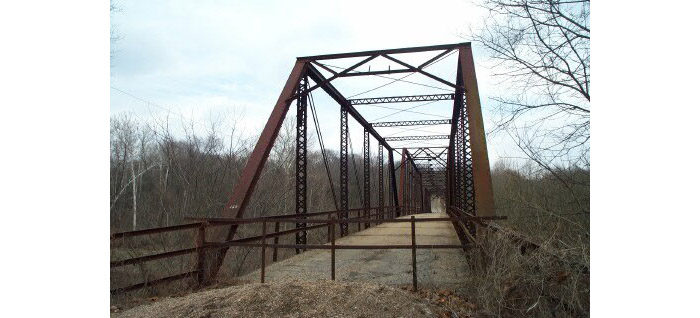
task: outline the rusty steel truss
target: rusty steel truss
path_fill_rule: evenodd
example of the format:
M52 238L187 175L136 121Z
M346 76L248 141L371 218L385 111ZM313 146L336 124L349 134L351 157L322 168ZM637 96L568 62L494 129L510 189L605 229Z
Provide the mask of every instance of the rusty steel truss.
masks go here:
M296 209L293 215L286 215L295 219L296 251L301 252L307 244L307 231L315 227L308 226L307 177L307 115L311 93L319 89L337 103L340 111L339 170L339 205L337 215L339 220L348 220L350 208L348 167L349 133L348 122L351 118L361 126L364 134L363 147L363 171L362 212L365 228L371 226L370 211L377 210L376 217L386 219L417 212L430 212L431 197L443 197L455 229L464 246L477 234L475 222L459 221L464 217L493 217L494 203L485 134L472 51L470 43L441 45L298 57L227 204L221 214L224 218L243 219L258 180L292 102L296 102ZM349 77L390 75L413 72L455 91L448 93L347 99L333 84L337 79ZM440 120L430 119L392 121L369 123L353 105L421 102L424 101L452 101L452 113ZM221 246L208 256L211 260L206 274L199 273L204 277L213 278L217 273L229 248L238 229L239 223L231 222L223 230L211 234L213 240ZM383 137L375 128L419 125L450 125L450 135L397 136ZM432 74L428 67L455 52L457 53L456 79L451 81ZM422 141L447 139L450 143L443 147L422 146L393 148L390 142L413 140ZM379 56L401 66L397 69L359 71L361 67ZM416 65L405 62L403 57L409 53L433 52L430 58ZM341 59L355 58L360 60L342 71L326 62ZM371 140L378 142L376 170L371 169ZM340 236L349 234L348 222L339 222ZM384 196L384 172L388 178L388 203ZM372 171L376 171L377 189L371 189ZM401 156L400 164L395 168L394 151ZM384 151L388 154L388 162L384 161Z

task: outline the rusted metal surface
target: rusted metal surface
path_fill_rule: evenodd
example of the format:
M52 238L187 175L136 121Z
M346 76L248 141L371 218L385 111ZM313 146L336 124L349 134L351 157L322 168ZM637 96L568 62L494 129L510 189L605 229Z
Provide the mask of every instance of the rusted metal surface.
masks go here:
M461 46L470 46L470 43L449 44L415 47L393 49L377 50L354 52L348 53L328 54L311 56L299 57L297 59L302 61L336 59L367 56L385 54L413 53L430 51L449 50L453 50Z
M443 84L456 89L459 89L460 87L452 83L432 74L425 71L421 69L404 62L387 54L382 54L380 55L384 57L409 69L422 74L422 75L426 76Z
M378 206L385 206L384 197L384 171L383 173L384 162L383 157L384 149L382 145L378 143L378 155L377 160L378 162L377 167L378 169L377 174L378 178L377 180L378 186L378 190L377 194L378 198ZM385 209L380 209L380 214L381 218L384 218Z
M459 47L459 61L466 90L466 100L467 114L469 125L469 134L472 154L471 155L473 168L476 205L476 215L481 216L487 216L495 214L495 207L488 155L484 128L475 69L471 47L466 45Z
M401 103L412 102L433 101L450 100L454 99L454 94L428 94L424 95L412 95L402 96L380 97L357 99L348 99L348 102L352 105L381 104L379 103Z
M348 114L360 124L363 128L368 130L377 141L383 144L388 151L393 151L393 149L384 139L366 120L347 100L332 84L329 83L321 87L328 95L340 105L341 109L347 110ZM312 66L308 68L310 78L317 82L326 80L325 78L317 69Z
M295 192L295 214L307 214L307 108L308 94L302 94L308 87L308 76L302 76L297 91L300 96L297 100L296 133L295 164L295 179L296 183ZM295 234L296 244L306 244L307 238L307 231L302 231ZM295 226L302 229L306 227L306 223L297 223ZM295 251L298 255L300 250Z
M370 211L369 209L371 206L371 196L370 167L371 163L370 158L370 135L367 129L364 130L363 149L363 196L364 198L363 203L365 208L364 213L366 218ZM365 223L365 229L369 228L372 225L369 223Z
M207 281L206 272L206 257L205 250L207 242L206 241L206 228L209 223L203 222L198 229L195 245L196 245L197 257L197 281L200 286Z
M110 290L110 295L116 295L136 290L141 289L146 287L159 285L165 283L183 279L193 277L197 275L198 271L193 271L175 275L166 277L141 283L119 288L114 289Z
M235 186L231 196L227 204L223 209L222 214L229 217L242 217L267 159L286 115L289 109L290 104L289 97L293 95L301 78L305 71L306 65L302 62L297 62L294 66L288 79L266 124L256 145L249 158L238 182ZM206 275L209 277L215 277L223 261L227 251L225 248L218 252L211 268L212 273ZM221 231L213 235L216 241L226 241L231 240L237 231L237 227L234 225L227 231Z
M340 112L340 162L339 166L340 186L340 208L342 212L339 216L339 218L347 219L349 216L347 211L349 207L348 170L348 113L346 109L341 109ZM349 230L347 224L341 224L340 231L340 236L342 237L348 234Z
M387 149L389 157L389 167L390 185L391 195L393 200L394 212L394 216L398 216L400 212L398 192L397 191L397 186L393 153L392 149Z
M197 248L186 248L188 249L183 249L167 252L145 256L137 257L116 261L110 262L110 268L112 268L134 264L138 264L149 261L178 256L190 254L197 252Z
M295 223L298 222L294 219L280 218L265 219L261 218L243 218L239 219L229 218L197 218L210 224L210 226L222 226L234 224L246 224L266 222ZM482 221L507 220L507 216L470 216L459 215L452 217L446 217L424 218L416 219L415 222L457 221ZM376 220L369 218L330 219L320 219L305 219L307 223L314 224L332 224L355 223L375 222ZM381 221L384 223L407 223L411 222L410 219L386 219ZM279 232L280 233L290 234L300 229L292 229ZM237 239L240 240L247 240L247 238L243 239ZM272 233L267 237L272 237Z
M379 122L371 123L372 127L389 127L408 126L431 125L451 124L451 119L444 119L442 120L427 120L405 121ZM421 148L447 148L445 147L418 147ZM410 147L406 149L411 149ZM452 95L454 94L449 94Z
M413 245L379 245L381 244L373 245L337 245L337 242L334 246L318 244L308 244L306 248L310 250L318 249L325 250L337 249L348 250L369 250L392 249L402 249L409 250L414 249ZM415 249L466 249L475 247L471 244L421 244L416 244ZM253 247L262 247L263 243L242 243L226 242L224 243L213 244L209 247L215 248L236 246ZM279 244L275 247L287 249L294 249L303 247L303 245L295 244ZM268 247L272 245L266 244L264 245Z
M266 255L265 250L266 252L266 233L267 225L266 221L262 221L261 247L261 283L265 283L265 273ZM302 248L307 244L296 244L297 248L296 249Z
M418 140L432 140L445 139L449 139L449 135L422 135L418 136L406 136L390 137L386 137L385 140L388 141L397 141Z
M416 252L417 246L416 242L415 223L415 216L411 216L411 238L412 260L412 266L413 286L413 290L414 292L418 290L417 285L417 269Z
M330 238L331 246L331 279L335 281L335 224L331 222L331 234Z
M273 252L272 260L273 262L277 262L278 255L278 251L277 247L274 247ZM274 233L276 234L280 232L280 224L279 222L275 222L275 228ZM274 239L274 245L277 245L279 242L279 236L275 236ZM303 243L306 244L306 242Z
M113 240L133 237L161 233L174 231L194 229L198 228L200 226L199 223L190 223L186 224L171 226L156 228L125 232L115 233L110 235L110 239Z
M400 187L399 198L400 204L402 208L408 208L407 199L407 163L406 165L407 159L407 153L406 149L402 149L401 155L402 154L400 166L401 172L400 170L399 181Z

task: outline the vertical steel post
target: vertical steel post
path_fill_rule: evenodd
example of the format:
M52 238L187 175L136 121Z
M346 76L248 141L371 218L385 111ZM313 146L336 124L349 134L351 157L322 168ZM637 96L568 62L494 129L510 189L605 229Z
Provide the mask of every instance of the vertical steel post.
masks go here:
M348 203L349 205L348 196L348 111L341 107L340 114L340 193L340 198L341 208L340 219L348 219ZM342 237L348 234L348 223L340 223L340 236Z
M206 279L205 253L206 235L206 228L204 224L200 224L197 234L196 238L197 258L197 270L198 268L197 277L197 282L200 286L205 283Z
M417 266L416 261L417 263L416 256L416 244L415 221L415 216L411 215L411 231L412 259L412 264L413 286L413 292L417 291Z
M466 91L465 98L469 127L468 127L472 166L476 215L481 216L493 216L495 207L486 140L477 83L476 75L471 46L465 45L459 47L459 62L461 67L463 80Z
M457 103L458 111L458 116L455 146L456 150L456 188L457 200L456 204L460 209L464 210L464 204L465 200L464 193L464 183L465 179L464 175L465 164L463 155L465 151L464 146L464 130L465 118L463 110L464 110L456 96L455 102Z
M296 127L296 212L294 213L303 215L307 213L307 107L307 94L302 93L308 89L308 76L303 76L298 86L297 110ZM307 231L296 232L296 244L302 245L306 245L307 239ZM307 223L296 223L296 228L307 228ZM300 249L296 248L296 253L300 254ZM306 217L299 217L302 219Z
M265 276L266 254L266 221L262 222L261 249L261 283L265 283Z
M279 236L276 235L279 232L280 228L280 224L279 222L275 222L275 235L273 242L275 246L274 245L272 259L273 262L277 262L278 256L278 249L277 245L279 244Z
M406 184L407 190L407 200L408 210L410 214L414 214L413 207L414 209L413 203L412 201L414 196L413 194L414 190L413 185L414 187L413 176L413 168L410 162L410 158L407 157L406 165L407 173L407 186Z
M392 197L392 204L394 207L394 216L396 217L400 214L399 200L397 188L396 176L395 165L393 155L393 151L389 149L388 153L389 157L388 156L389 163L390 189Z
M419 201L420 209L420 213L424 213L425 211L425 200L423 183L422 176L419 176L419 197L420 203Z
M329 227L327 229L327 242L330 242L331 236L331 224L329 224ZM330 213L329 213L327 217L330 220L332 217ZM334 226L333 224L332 226Z
M331 233L330 237L331 247L331 279L335 281L335 224L334 222L335 218L331 218Z
M378 204L379 210L377 210L378 218L383 219L385 210L384 205L385 207L384 199L383 162L383 153L384 149L382 144L378 142L378 200Z
M459 127L460 123L461 105L461 99L463 99L463 90L459 89L455 89L455 98L453 104L452 121L450 135L450 141L448 151L448 179L449 197L447 203L448 207L458 207L459 195L460 195L458 182L459 178L459 168L458 157L460 143L459 140L460 131ZM456 86L463 86L462 80L463 80L460 60L458 60L456 79Z
M402 150L402 157L400 165L400 174L399 179L400 187L399 197L401 208L401 214L404 214L403 210L407 209L406 203L407 195L406 190L407 174L406 176L407 168L406 170L407 165L406 150L404 147Z
M370 174L370 138L369 132L366 128L364 131L363 152L363 174L364 196L364 218L369 218L369 214L371 205ZM364 225L366 229L370 227L370 223L366 222Z

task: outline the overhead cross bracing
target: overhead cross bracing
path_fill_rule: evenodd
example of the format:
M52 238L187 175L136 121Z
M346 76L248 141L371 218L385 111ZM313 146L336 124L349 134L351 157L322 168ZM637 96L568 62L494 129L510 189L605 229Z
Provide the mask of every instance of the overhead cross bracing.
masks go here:
M404 96L382 97L371 98L357 99L349 99L348 102L353 105L377 104L382 103L393 103L412 102L431 101L450 100L454 100L454 94L432 94L430 95L416 95Z
M445 200L450 215L457 216L462 211L478 216L491 216L494 212L493 196L486 143L473 58L470 42L442 45L298 57L262 132L221 215L228 218L244 218L257 182L292 103L297 106L296 138L296 208L293 215L298 232L297 241L301 247L306 244L308 225L307 214L311 214L307 193L316 185L307 183L307 153L308 105L310 105L314 128L318 132L324 131L325 140L317 133L325 160L328 145L340 154L334 178L327 170L330 189L340 189L340 193L329 194L339 201L336 218L350 219L349 211L358 207L366 217L371 209L379 209L392 217L430 211L430 197L439 197ZM238 230L238 225L231 225L227 230L207 238L215 242L231 242ZM466 242L473 222L454 221L453 225L460 239ZM227 247L218 251L207 276L215 276L226 254ZM337 121L318 120L316 112L331 108L337 112ZM345 236L351 229L344 222L339 234ZM327 95L328 104L313 97ZM359 153L362 148L362 160L355 160L353 153ZM357 171L359 182L355 182L350 170ZM433 148L439 144L441 139L448 141L440 148ZM361 139L361 148L353 148L353 138L357 146ZM385 162L384 151L389 155ZM406 91L397 91L402 86Z
M392 137L388 137L384 139L387 141L396 141L417 140L427 140L446 139L450 139L450 135L430 135L426 136L408 136Z
M408 126L431 125L451 124L451 119L446 119L444 120L428 120L406 121L382 122L370 123L374 127L389 127Z

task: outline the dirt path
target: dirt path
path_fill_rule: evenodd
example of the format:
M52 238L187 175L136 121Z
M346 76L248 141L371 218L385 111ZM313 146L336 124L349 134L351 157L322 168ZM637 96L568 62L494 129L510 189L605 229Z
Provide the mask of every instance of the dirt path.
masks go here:
M411 259L411 250L336 250L336 281L360 281L399 286L412 284ZM417 254L418 287L445 288L459 291L459 287L466 278L469 269L463 252L459 249L418 249ZM312 250L270 265L266 269L266 283L282 279L292 279L315 280L330 279L330 250ZM381 245L388 244L411 245L410 223L385 223L337 240L336 245ZM416 222L416 244L460 244L451 222ZM260 272L256 271L241 278L245 281L259 282ZM416 214L416 218L448 217L445 213Z

